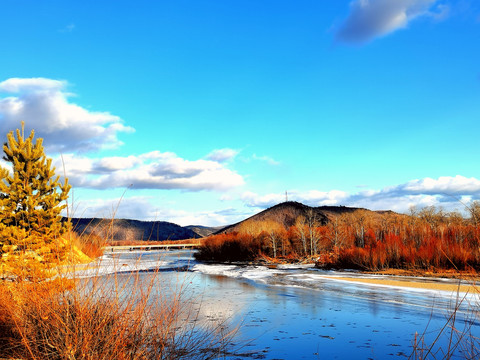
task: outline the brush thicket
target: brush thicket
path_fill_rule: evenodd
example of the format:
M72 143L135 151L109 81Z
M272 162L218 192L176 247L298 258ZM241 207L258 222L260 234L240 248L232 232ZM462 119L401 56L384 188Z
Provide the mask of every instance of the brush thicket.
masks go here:
M179 275L173 284L166 283L159 273L151 272L148 276L138 273L104 275L81 279L73 277L60 276L53 280L35 281L0 281L0 354L5 357L25 359L162 359L205 359L218 358L224 354L234 333L222 322L201 321L198 310L189 305L186 297L185 280ZM119 270L123 264L117 264Z

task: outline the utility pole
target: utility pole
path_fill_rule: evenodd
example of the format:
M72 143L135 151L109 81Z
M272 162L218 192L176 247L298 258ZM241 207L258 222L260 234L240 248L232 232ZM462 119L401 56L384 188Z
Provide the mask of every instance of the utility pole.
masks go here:
M288 193L289 192L285 191L285 201L288 202Z

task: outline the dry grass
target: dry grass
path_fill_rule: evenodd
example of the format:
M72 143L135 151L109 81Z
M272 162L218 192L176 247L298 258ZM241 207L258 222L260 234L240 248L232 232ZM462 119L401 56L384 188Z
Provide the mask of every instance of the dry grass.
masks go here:
M158 274L150 274L146 278L137 273L128 275L97 276L92 278L71 280L59 278L53 281L35 282L14 282L4 281L0 283L0 354L5 357L34 360L49 359L207 359L222 357L235 331L229 331L224 323L202 322L198 317L198 313L186 302L182 280L170 286L160 282Z
M103 255L103 248L106 244L105 240L95 234L82 234L78 235L72 231L67 234L67 236L70 244L72 244L80 250L84 254L93 259L97 258Z
M479 302L480 298L477 294L475 303L468 303L468 307L466 311L466 315L460 316L461 307L468 301L467 298L468 293L461 294L460 286L457 290L457 296L451 310L442 327L438 329L432 329L430 322L421 334L416 333L412 346L412 352L409 357L409 359L423 360L428 359L462 359L475 360L480 358L480 340L478 332L478 327L480 303ZM479 289L472 285L475 289L475 293L479 294ZM440 342L447 345L439 346Z

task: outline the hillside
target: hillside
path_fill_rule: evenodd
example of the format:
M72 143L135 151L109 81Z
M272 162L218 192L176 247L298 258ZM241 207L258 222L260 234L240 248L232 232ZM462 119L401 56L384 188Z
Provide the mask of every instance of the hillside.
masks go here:
M184 227L191 230L194 232L200 236L198 237L206 237L211 235L224 228L224 226L211 227L199 225L190 225Z
M190 229L172 223L161 221L145 221L122 219L117 219L111 220L95 218L72 218L71 220L73 225L74 231L80 234L95 234L107 240L125 241L142 240L154 241L171 240L178 240L203 237Z
M214 234L228 233L237 231L248 222L255 222L274 221L280 223L286 228L294 225L298 217L301 216L307 217L313 214L316 220L319 225L324 225L333 220L338 216L348 213L352 213L358 210L363 210L369 212L375 217L380 217L380 215L387 213L394 213L390 211L373 211L361 208L338 206L328 206L312 207L296 202L290 201L278 204L235 224L230 225L219 230Z

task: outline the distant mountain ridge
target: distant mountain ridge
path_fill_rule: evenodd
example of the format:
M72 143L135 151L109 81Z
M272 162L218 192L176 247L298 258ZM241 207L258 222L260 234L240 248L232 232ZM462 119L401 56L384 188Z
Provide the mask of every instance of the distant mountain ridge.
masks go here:
M145 221L125 219L113 219L87 218L72 218L71 221L75 232L79 234L95 234L107 240L124 241L142 240L147 241L182 240L192 238L199 238L203 236L190 229L173 223L162 221Z
M227 233L239 230L242 225L250 221L275 221L287 228L294 225L299 216L308 217L309 213L314 215L318 224L325 225L340 215L354 212L358 210L365 210L376 216L394 212L390 211L373 211L362 208L339 206L329 206L311 207L298 202L289 201L275 205L256 214L244 220L231 225L215 227L211 227L199 225L191 225L183 227L176 224L164 221L145 221L125 219L76 218L71 219L75 232L81 234L95 234L107 240L122 241L132 241L136 240L153 241L178 240L207 237L213 234Z

